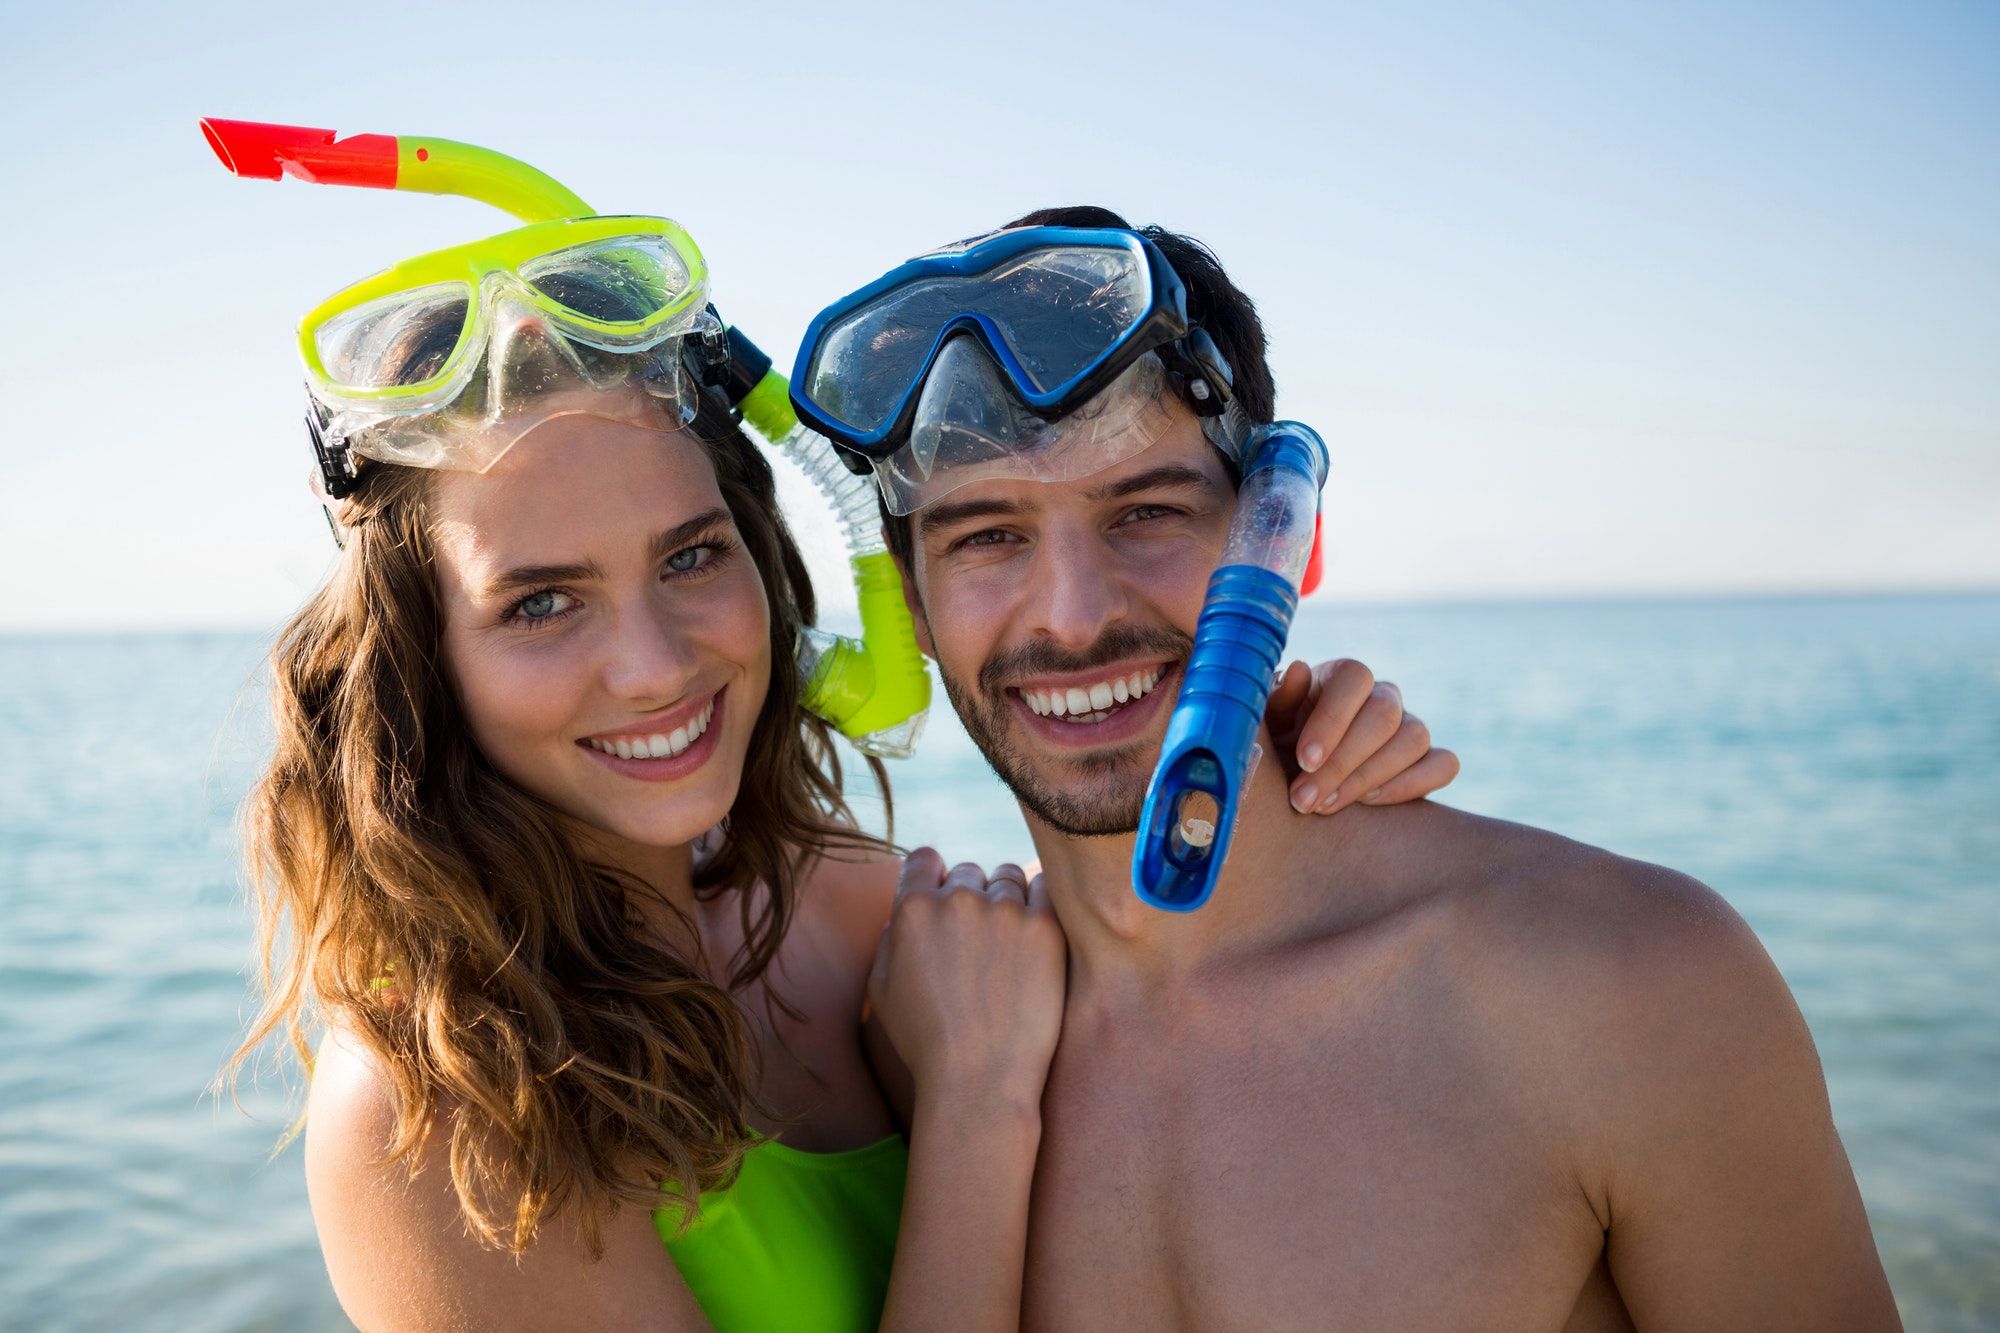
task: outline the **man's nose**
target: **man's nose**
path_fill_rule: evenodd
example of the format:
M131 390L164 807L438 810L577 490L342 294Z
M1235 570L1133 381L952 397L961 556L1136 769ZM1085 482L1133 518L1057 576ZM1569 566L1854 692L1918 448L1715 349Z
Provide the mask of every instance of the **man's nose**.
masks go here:
M700 655L689 631L691 627L658 607L641 605L622 609L616 617L607 646L603 676L607 690L614 696L642 707L666 706L682 699L695 684L700 670Z
M1129 604L1117 561L1104 544L1084 532L1046 533L1038 555L1027 610L1028 630L1079 650L1097 641L1106 627L1125 619Z

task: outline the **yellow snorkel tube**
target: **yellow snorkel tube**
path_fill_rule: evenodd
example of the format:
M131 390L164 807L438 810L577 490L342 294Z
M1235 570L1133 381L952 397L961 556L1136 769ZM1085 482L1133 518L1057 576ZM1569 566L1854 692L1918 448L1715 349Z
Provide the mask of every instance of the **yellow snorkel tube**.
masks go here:
M871 483L847 471L824 438L803 428L791 409L787 381L744 336L730 328L725 363L705 382L720 388L754 431L806 473L835 509L848 542L862 625L860 640L804 628L797 647L805 704L869 755L898 758L912 754L927 716L932 684L902 594L900 577L883 542ZM582 199L548 175L520 161L473 145L428 137L355 135L342 139L330 130L206 118L201 131L227 169L241 177L276 180L288 175L308 182L469 197L492 205L529 224L598 216Z

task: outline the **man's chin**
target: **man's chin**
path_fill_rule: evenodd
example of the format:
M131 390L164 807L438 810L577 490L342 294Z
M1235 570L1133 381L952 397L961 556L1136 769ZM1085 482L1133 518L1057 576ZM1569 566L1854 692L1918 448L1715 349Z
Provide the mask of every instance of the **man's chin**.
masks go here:
M1137 831L1157 750L1157 742L1140 742L1080 755L1046 753L1016 720L1004 693L984 695L961 689L951 675L941 672L946 690L972 741L1027 813L1063 835L1082 838L1129 836Z
M1133 753L1038 762L1012 744L985 749L989 763L1028 813L1058 832L1075 837L1108 837L1132 835L1139 827L1151 766Z

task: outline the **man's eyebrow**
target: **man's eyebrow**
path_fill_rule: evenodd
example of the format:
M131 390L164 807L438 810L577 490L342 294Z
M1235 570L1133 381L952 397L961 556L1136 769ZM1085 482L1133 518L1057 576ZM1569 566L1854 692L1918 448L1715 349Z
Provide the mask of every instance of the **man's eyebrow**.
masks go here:
M1155 489L1192 488L1208 491L1216 489L1209 475L1193 467L1182 464L1168 464L1100 485L1087 492L1086 499L1093 504Z
M984 500L970 500L955 502L941 502L927 507L919 513L919 532L926 533L935 528L945 528L974 519L1011 516L1021 513L1025 507L1015 501L996 498Z
M496 576L484 585L480 594L482 600L494 599L523 587L585 581L604 578L602 567L593 560L573 563L517 566ZM731 518L726 508L714 508L658 534L649 542L649 558L655 562L662 560Z

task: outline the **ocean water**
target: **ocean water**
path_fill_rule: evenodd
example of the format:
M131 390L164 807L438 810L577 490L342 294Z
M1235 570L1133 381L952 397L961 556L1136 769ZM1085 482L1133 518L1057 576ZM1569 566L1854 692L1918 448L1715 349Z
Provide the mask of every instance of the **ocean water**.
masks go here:
M1304 610L1292 641L1298 656L1358 655L1404 688L1407 701L1464 760L1466 773L1443 798L1465 808L1528 822L1693 873L1721 891L1752 922L1795 991L1821 1049L1836 1114L1908 1327L1921 1330L2000 1329L2000 596ZM250 1014L250 936L235 862L234 811L261 747L256 636L0 637L0 1330L305 1330L346 1328L316 1254L296 1146L273 1155L293 1105L275 1077L244 1089L243 1109L211 1095L214 1077ZM896 767L898 836L990 861L1028 853L1018 815L946 713L916 761Z

